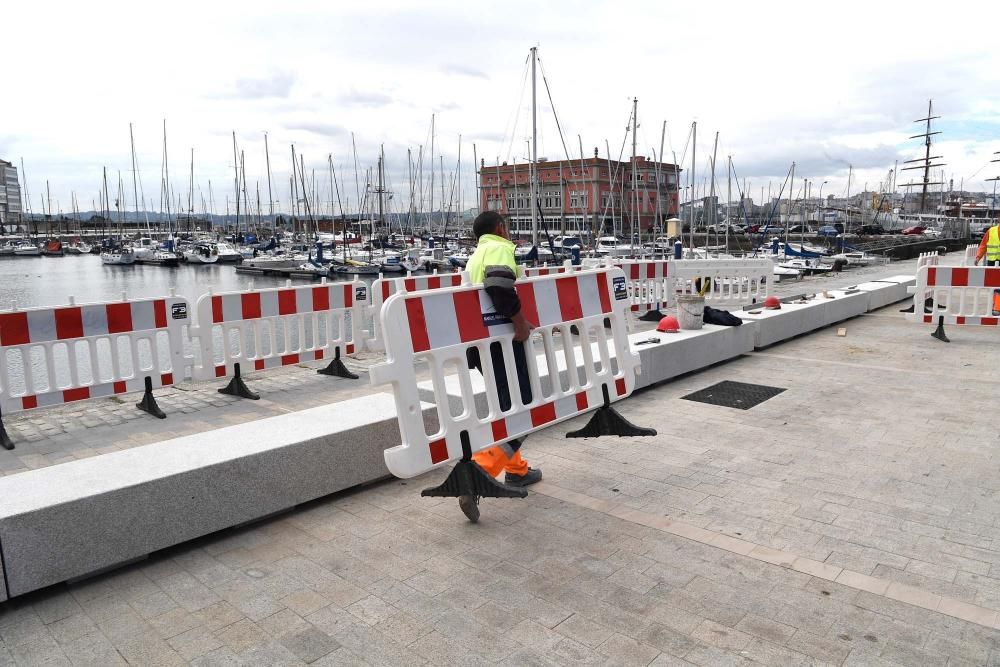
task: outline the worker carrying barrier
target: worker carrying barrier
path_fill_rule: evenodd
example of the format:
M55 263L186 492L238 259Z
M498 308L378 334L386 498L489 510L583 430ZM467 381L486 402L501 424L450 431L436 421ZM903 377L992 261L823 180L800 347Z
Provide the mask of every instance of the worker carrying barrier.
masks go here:
M938 325L932 335L943 342L950 342L944 330L944 324L968 326L1000 326L1000 267L962 267L924 266L919 269L916 276L915 299L920 295L927 295L924 307L906 315L907 320Z
M678 295L695 295L704 296L706 306L719 307L743 306L763 302L771 293L771 285L773 281L774 264L769 258L758 259L703 259L675 260L671 263L674 274L674 282Z
M124 295L120 301L76 305L72 297L68 306L35 308L0 313L0 414L54 406L76 401L142 391L145 396L136 406L160 419L165 417L151 392L155 388L169 386L191 376L194 358L185 352L185 334L190 324L190 304L184 297L173 297L129 300ZM14 447L0 420L0 444L9 450Z
M551 275L571 272L575 268L570 260L565 260L562 264L552 265L546 263L540 266L532 267L524 267L523 274L525 278Z
M530 385L530 398L526 403L524 386L501 399L495 376L505 372L510 387L519 387L513 345L514 324L497 314L490 298L481 284L421 292L393 294L385 303L380 314L386 342L386 362L370 369L372 384L392 384L402 444L385 451L385 461L393 475L407 479L458 459L462 460L442 487L426 490L423 495L437 495L522 496L525 490L506 487L487 475L471 459L471 454L598 408L600 413L576 436L587 437L609 433L648 435L656 432L631 426L609 404L632 394L640 359L630 348L625 324L629 303L626 277L619 268L604 268L518 280L515 285L526 320L538 325L525 345L526 374ZM418 384L418 365L424 361L429 368L435 405L426 424ZM475 349L481 362L486 393L477 404L468 354ZM504 368L495 368L491 348L501 349ZM606 428L618 418L634 431ZM461 396L448 395L449 379L456 383ZM478 486L469 487L469 477L479 476Z
M391 295L399 291L412 292L449 287L456 287L468 281L466 272L456 273L439 274L390 278L380 278L372 283L372 301L366 321L370 318L370 324L365 341L365 349L370 351L381 352L385 350L383 334L379 314L384 303Z
M194 379L232 377L231 383L219 392L255 400L259 397L244 384L241 373L243 369L258 371L309 361L331 359L330 364L318 373L356 379L341 361L341 352L352 354L361 340L361 314L370 304L369 286L361 281L327 283L325 279L320 286L292 287L204 294L196 303L197 326L191 330L199 356Z
M671 269L672 260L659 259L639 260L609 259L612 265L622 269L628 280L630 310L634 313L641 313L639 320L659 322L662 317L661 308L673 307L675 294L674 273Z

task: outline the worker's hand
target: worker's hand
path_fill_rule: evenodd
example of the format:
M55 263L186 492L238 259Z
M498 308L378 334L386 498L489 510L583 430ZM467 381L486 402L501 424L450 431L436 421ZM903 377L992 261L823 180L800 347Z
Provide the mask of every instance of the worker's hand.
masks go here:
M526 341L530 336L533 329L536 328L534 324L527 320L522 313L519 313L512 318L515 330L514 335L514 340L520 342Z

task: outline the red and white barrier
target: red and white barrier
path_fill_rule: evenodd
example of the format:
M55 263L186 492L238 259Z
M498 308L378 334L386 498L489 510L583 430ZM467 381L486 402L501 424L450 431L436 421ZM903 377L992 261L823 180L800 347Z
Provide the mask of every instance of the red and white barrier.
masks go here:
M468 281L466 272L414 276L408 276L404 278L380 278L372 283L372 303L366 318L366 324L370 316L371 323L365 339L365 349L372 351L385 351L384 339L379 314L384 303L391 295L401 291L408 292L413 292L436 289L444 287L456 287Z
M144 390L146 377L154 388L168 386L190 377L194 360L185 350L185 330L190 324L190 304L185 298L172 296L164 298L124 300L118 302L87 304L58 307L35 308L0 313L0 397L3 412L13 412Z
M936 250L931 252L921 252L918 257L917 268L918 270L925 266L938 266L940 263L940 255Z
M748 305L764 301L771 293L770 288L773 281L774 264L769 258L760 259L708 259L674 260L672 264L677 294L704 296L706 305L717 307L727 307Z
M547 263L540 266L523 268L523 277L527 278L567 273L573 271L574 267L570 260L565 260L561 265L548 265Z
M963 267L925 266L918 269L914 291L915 295L923 295L932 302L924 304L918 299L915 303L914 312L906 314L907 320L932 324L945 324L975 326L1000 326L1000 267Z
M612 265L621 268L628 279L630 310L644 314L649 311L674 306L675 295L674 274L671 268L673 260L625 260L613 259Z
M191 331L200 357L195 370L195 378L200 380L235 375L235 364L240 364L242 371L260 371L292 364L334 358L338 350L351 355L362 341L361 317L353 315L363 312L370 304L370 290L367 284L357 280L349 282L324 283L318 286L289 287L203 295L196 303L197 326Z
M490 298L481 286L465 286L422 292L394 294L386 301L379 315L384 329L387 361L369 370L373 384L392 384L403 444L385 451L386 465L396 477L412 477L461 457L463 436L473 453L602 406L604 389L612 402L632 393L640 359L629 347L625 322L629 301L625 274L615 267L519 280L516 286L526 318L538 325L525 349L532 399L526 406L521 400L512 347L513 325L496 314ZM436 425L428 434L418 388L416 366L425 361L429 367L437 413ZM511 395L511 409L502 411L489 347L500 344ZM486 408L476 404L465 351L477 347L484 371ZM446 376L457 373L461 390L460 407L446 390ZM570 331L575 324L579 339Z
M961 266L974 266L976 262L976 256L979 248L978 244L971 244L966 246L961 264Z

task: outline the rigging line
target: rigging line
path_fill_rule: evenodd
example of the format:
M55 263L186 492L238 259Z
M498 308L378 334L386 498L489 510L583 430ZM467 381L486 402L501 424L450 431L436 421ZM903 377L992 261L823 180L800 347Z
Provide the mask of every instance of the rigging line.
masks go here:
M569 155L560 121L556 110L547 79L544 66L540 58L536 55L542 75L543 83L545 87L547 95L553 114L566 159L569 160L571 159Z
M501 147L504 141L508 136L508 129L510 129L510 141L508 144L505 160L509 162L514 139L516 135L517 127L527 83L528 74L529 70L530 54L526 57L522 75L522 79L517 104L508 118L501 141Z
M611 169L609 163L609 174L611 178L612 189L609 204L603 207L602 218L606 215L610 204L616 194L615 189L617 182L617 176L621 168L621 160L631 127L632 114L632 110L630 110L625 133L619 154L618 159L613 171ZM608 155L608 161L610 164L610 155Z

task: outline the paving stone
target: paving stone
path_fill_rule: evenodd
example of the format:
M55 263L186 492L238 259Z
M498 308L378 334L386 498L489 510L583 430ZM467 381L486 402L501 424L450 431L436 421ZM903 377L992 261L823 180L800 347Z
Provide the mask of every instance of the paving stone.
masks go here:
M336 650L341 645L328 635L311 625L306 629L290 635L285 635L279 642L304 662L311 663Z
M659 655L660 651L650 646L623 635L616 633L595 649L615 664L622 665L647 665Z

